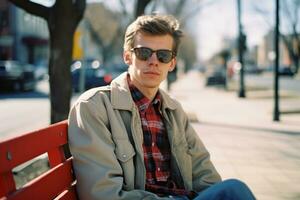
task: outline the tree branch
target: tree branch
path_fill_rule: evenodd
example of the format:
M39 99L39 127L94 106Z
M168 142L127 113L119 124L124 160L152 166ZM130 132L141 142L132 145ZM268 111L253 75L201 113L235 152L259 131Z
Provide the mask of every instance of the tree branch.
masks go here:
M135 18L137 18L139 16L143 15L146 7L151 1L152 0L138 0L136 4L135 11Z
M253 4L252 5L253 10L259 14L260 14L260 15L268 26L269 26L270 29L273 27L271 22L269 21L267 16L269 13L269 12L265 10L258 7L257 5Z
M75 3L75 7L74 5L75 13L77 14L76 18L77 16L77 19L80 19L76 21L78 21L83 18L84 12L86 8L86 0L76 0Z
M184 27L188 19L192 16L199 12L204 6L208 6L216 2L213 0L212 0L207 2L204 4L205 3L200 4L202 3L198 3L196 7L192 10L187 13L186 15L181 18L181 26Z
M121 5L122 10L121 11L123 16L127 16L128 14L127 9L126 11L126 6L123 0L119 0L119 4Z
M153 14L156 10L157 8L157 0L152 0L153 4L152 2L152 6L150 10L152 10L149 12Z
M8 0L12 3L18 7L23 9L27 12L34 15L41 17L46 20L48 19L50 11L51 8L49 8L40 4L35 3L28 0Z
M174 11L174 15L177 14L175 15L180 16L182 14L184 6L186 2L186 0L180 0L177 5Z

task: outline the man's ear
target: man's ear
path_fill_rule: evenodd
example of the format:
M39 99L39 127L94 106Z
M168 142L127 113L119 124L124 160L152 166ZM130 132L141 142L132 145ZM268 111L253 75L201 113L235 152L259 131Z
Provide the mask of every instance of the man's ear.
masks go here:
M132 55L130 51L124 51L123 54L123 58L124 62L128 65L131 65L132 63Z
M170 64L168 72L169 71L170 72L174 70L176 66L176 58L177 57L173 58Z

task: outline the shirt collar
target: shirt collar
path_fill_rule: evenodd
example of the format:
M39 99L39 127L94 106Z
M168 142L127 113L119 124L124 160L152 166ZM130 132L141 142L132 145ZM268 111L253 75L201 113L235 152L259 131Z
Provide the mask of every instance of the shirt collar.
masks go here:
M124 73L120 75L120 76L113 80L110 86L111 94L111 101L112 105L115 109L128 110L132 110L135 105L135 104L131 95L127 79L128 72L124 72ZM159 90L159 94L161 98L161 108L159 108L163 110L168 109L174 110L181 106L177 103L177 101L170 97L167 93L160 89Z
M159 92L157 92L153 100L151 101L134 85L133 84L130 79L130 75L128 73L127 78L127 80L130 91L133 99L136 105L138 106L139 110L143 112L144 111L148 108L150 104L155 105L157 105L160 110L161 104L161 96Z

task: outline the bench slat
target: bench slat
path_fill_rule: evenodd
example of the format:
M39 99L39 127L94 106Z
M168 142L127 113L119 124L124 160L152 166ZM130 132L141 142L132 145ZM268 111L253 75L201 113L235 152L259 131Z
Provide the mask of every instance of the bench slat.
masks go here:
M63 122L56 124L40 130L28 133L19 137L0 142L0 173L4 173L23 163L36 157L53 149L55 149L62 145L67 143L67 122L63 120Z
M69 184L75 181L74 176L72 172L72 158L71 158L53 168L48 171L42 175L31 181L25 185L18 191L12 194L7 196L7 200L13 200L36 199L42 199L44 200L49 199L53 199L59 195L63 190L68 190L71 184ZM73 189L74 195L69 197L76 197L75 190ZM69 198L72 199L77 199L75 198Z
M75 200L77 199L76 186L77 185L73 184L70 189L66 190L54 199L55 200Z
M35 131L10 139L4 141L0 141L0 200L12 200L35 199L75 200L77 199L75 174L73 174L72 167L72 157L68 158L67 161L64 151L64 147L67 143L67 136L68 126L67 121L62 121L62 122L51 125L46 128ZM15 182L13 178L12 169L19 165L24 163L47 152L51 169L29 182L19 189L16 190Z

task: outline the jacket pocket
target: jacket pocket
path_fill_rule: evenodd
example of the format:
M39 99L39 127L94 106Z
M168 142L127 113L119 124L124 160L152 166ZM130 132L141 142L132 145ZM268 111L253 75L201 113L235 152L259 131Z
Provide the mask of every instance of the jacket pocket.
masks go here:
M115 139L116 149L116 153L117 159L121 161L122 162L126 162L131 159L132 159L135 154L135 152L132 145L129 141L130 140L124 139Z
M132 145L129 140L125 139L115 139L116 149L116 153L117 159L118 159L123 171L123 178L124 176L123 183L123 189L126 190L133 190L134 188L135 166L134 168L133 159L136 153Z

